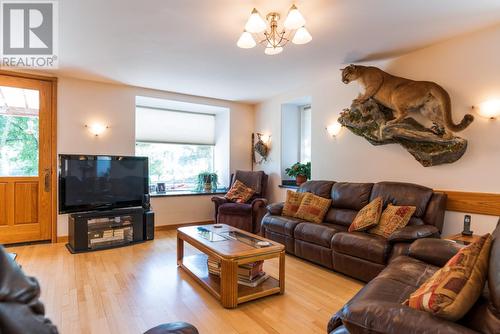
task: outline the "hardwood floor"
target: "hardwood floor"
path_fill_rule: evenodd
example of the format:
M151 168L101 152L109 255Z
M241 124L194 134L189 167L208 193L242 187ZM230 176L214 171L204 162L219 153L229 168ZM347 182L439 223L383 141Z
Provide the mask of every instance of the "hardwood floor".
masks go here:
M362 283L291 256L286 255L286 294L272 296L244 304L233 310L224 309L215 299L176 265L176 248L175 231L158 231L154 241L128 247L75 255L71 255L62 243L13 247L8 250L18 253L18 260L26 274L34 276L39 280L42 290L41 300L45 303L47 316L57 325L61 333L141 333L161 323L176 321L186 321L195 325L201 334L216 333L253 333L326 333L326 325L331 316L335 312L362 287ZM277 261L272 260L265 263L265 271L277 275ZM197 252L186 245L186 254Z

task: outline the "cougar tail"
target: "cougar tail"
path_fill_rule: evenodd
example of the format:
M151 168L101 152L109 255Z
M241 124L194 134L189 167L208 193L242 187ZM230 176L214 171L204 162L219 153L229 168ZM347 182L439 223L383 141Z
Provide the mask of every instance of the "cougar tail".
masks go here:
M474 120L474 116L470 114L466 114L460 122L459 124L455 124L452 119L451 100L449 95L443 88L439 87L438 89L433 89L432 94L440 101L444 118L445 124L447 128L454 132L458 132L463 130L469 126Z

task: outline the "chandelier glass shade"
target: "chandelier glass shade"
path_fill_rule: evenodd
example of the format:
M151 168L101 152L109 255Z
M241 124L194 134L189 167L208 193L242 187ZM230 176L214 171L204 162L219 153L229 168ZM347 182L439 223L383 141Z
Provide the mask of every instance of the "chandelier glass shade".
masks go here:
M309 43L313 38L305 26L306 21L296 6L294 4L290 9L286 18L283 23L283 27L279 27L280 13L272 12L266 15L266 20L264 20L256 8L253 9L249 18L245 25L245 28L237 42L237 46L241 48L247 49L255 47L257 43L265 46L264 54L269 55L275 55L281 53L285 45L290 41L295 44L299 45Z

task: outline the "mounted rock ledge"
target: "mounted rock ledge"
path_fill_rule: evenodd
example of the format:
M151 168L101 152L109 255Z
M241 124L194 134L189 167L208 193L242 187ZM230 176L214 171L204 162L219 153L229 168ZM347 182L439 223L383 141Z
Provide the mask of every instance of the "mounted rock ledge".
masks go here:
M397 143L401 145L418 161L425 167L438 165L448 163L452 163L460 159L467 149L467 141L460 137L444 138L443 132L436 128L430 129L425 127L414 119L410 117L403 120L402 122L393 124L387 124L388 121L394 119L392 110L378 103L373 98L363 103L353 103L350 108L344 109L337 121L355 134L363 137L369 141L372 145L381 145Z

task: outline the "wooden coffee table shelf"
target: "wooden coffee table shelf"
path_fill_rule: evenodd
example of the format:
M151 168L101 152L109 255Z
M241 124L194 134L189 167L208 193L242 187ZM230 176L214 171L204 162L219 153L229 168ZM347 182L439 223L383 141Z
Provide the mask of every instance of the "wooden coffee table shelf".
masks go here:
M209 241L201 237L196 226L179 228L177 235L178 265L184 270L227 308L235 308L238 304L273 294L282 294L284 290L284 271L285 255L284 246L266 239L226 225L222 228L216 229L211 225L204 225L203 227L215 232L237 231L257 240L270 242L271 246L259 248L242 242L238 240ZM271 276L255 288L237 284L237 265L279 257L280 270L278 279ZM221 263L221 277L208 273L207 261L208 256L218 259ZM184 257L184 242L188 243L203 253Z

